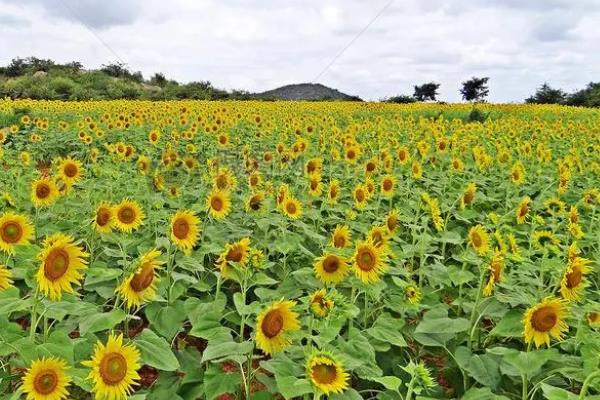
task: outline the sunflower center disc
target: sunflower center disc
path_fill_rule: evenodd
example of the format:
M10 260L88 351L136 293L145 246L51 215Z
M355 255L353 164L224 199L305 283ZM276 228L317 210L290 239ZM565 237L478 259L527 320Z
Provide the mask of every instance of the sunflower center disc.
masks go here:
M130 282L130 287L136 292L140 292L148 288L152 283L154 279L154 271L151 265L147 264L142 267L140 272L135 273L133 277Z
M359 268L364 271L369 271L373 269L374 257L374 255L369 251L367 250L360 252L357 258L358 263L357 263Z
M577 287L581 282L582 280L582 271L579 269L575 269L575 270L568 274L567 277L567 284L566 286L570 289Z
M36 197L42 199L44 199L49 196L50 192L50 189L48 185L44 184L41 184L36 187Z
M335 381L337 375L335 365L318 364L312 367L312 375L315 381L320 384L330 384Z
M64 172L67 177L72 178L76 176L78 171L76 166L72 164L68 164L64 169Z
M268 313L264 318L261 327L263 333L266 337L270 339L278 335L281 331L283 329L284 321L283 317L279 311L273 310Z
M286 209L289 214L295 214L297 210L296 205L294 203L290 202L286 204Z
M556 313L552 308L548 307L544 307L534 312L532 319L532 324L536 331L543 332L548 332L556 325L558 317Z
M344 247L346 243L346 241L344 237L340 235L335 237L334 242L335 247L340 248Z
M481 247L482 243L482 241L481 237L478 233L474 232L472 237L473 243L476 248L477 248Z
M331 273L332 273L336 272L339 268L339 261L337 257L333 256L329 256L324 260L323 264L323 268L326 272Z
M135 219L135 214L134 210L128 207L124 208L119 211L119 218L121 222L128 224L132 223Z
M190 228L188 222L182 219L179 219L175 221L173 228L173 233L175 237L179 239L183 239L187 238Z
M223 207L223 203L221 199L218 197L213 197L211 200L211 207L216 211L221 211Z
M56 388L58 384L58 377L55 371L47 370L40 373L35 377L33 386L36 392L43 395L47 395L53 392Z
M109 211L105 209L100 209L102 210L99 210L96 217L96 221L99 226L103 226L107 225L110 219L110 213Z
M60 249L56 249L51 251L48 255L44 264L44 274L49 280L54 281L60 278L67 272L69 264L69 257L68 253L64 250Z
M18 242L21 238L23 232L21 227L18 223L14 222L8 222L3 225L0 233L3 240L8 243L14 243Z
M116 353L110 353L105 355L100 364L100 374L105 384L111 385L115 385L121 382L125 377L127 373L127 362L123 355Z
M392 187L392 182L389 180L385 180L383 186L385 191L391 191Z
M242 261L243 255L243 253L241 249L237 248L232 248L227 254L226 259L227 261L238 262Z

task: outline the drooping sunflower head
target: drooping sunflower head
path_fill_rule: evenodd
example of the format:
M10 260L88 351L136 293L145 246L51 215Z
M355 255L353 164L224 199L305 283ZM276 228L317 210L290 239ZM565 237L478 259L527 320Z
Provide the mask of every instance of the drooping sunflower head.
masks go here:
M171 218L170 231L170 237L174 244L187 255L190 255L192 249L197 243L199 235L199 220L191 210L183 210L178 212Z
M68 398L69 394L68 389L71 379L66 373L68 366L64 360L54 357L42 358L32 362L30 366L27 370L22 380L22 391L27 395L26 400L63 400Z
M58 172L60 177L68 186L72 186L74 184L78 182L82 179L83 173L82 165L81 161L69 157L61 160L58 166Z
M377 282L381 279L381 275L388 269L388 265L387 254L384 248L378 248L371 240L356 243L355 251L353 258L353 265L355 274L363 283L373 283Z
M525 221L530 210L530 207L531 199L527 196L522 199L517 208L516 213L516 219L518 224L523 224Z
M15 255L15 246L26 244L34 239L34 230L33 226L29 221L26 216L10 212L0 215L0 250L1 250L10 255Z
M590 266L592 260L577 256L572 256L569 260L561 281L560 293L564 299L572 301L580 301L587 284L585 277L592 269Z
M47 206L53 204L60 195L58 188L54 180L48 177L42 177L32 182L31 188L31 200L33 204L37 207Z
M328 201L331 205L337 203L339 197L340 191L340 184L338 180L337 179L333 179L329 184L328 191L327 190Z
M546 213L552 216L559 216L563 214L564 214L566 207L565 203L561 200L555 197L550 199L545 202L546 209Z
M206 202L206 206L208 210L210 216L218 220L225 218L229 214L231 210L231 202L229 192L221 190L215 189L208 196Z
M162 263L157 258L161 256L161 252L155 249L152 249L140 257L136 271L129 275L116 290L125 300L128 308L132 308L139 307L143 304L154 299L156 292L156 283L159 281L157 271Z
M560 243L560 241L551 231L547 230L540 230L533 233L533 241L534 245L537 249L541 251L545 251L549 249L554 251Z
M504 257L502 252L498 250L495 250L489 265L489 274L487 283L483 290L484 296L489 296L492 294L495 284L501 281L502 277L502 273L504 268Z
M321 352L312 354L307 362L306 368L307 370L307 375L316 389L325 394L336 393L341 394L348 388L349 375L344 368L341 362L335 358L332 354L325 352Z
M246 201L246 211L250 213L257 213L264 209L265 194L261 190L249 196Z
M143 223L145 216L144 212L138 202L129 199L125 199L113 207L113 224L119 231L129 233L139 228Z
M293 301L280 300L273 303L261 312L258 316L256 322L256 339L257 347L267 354L272 354L282 350L290 344L289 333L300 329L300 324L298 318L298 314L292 310L296 303Z
M473 202L474 201L477 188L475 183L471 182L467 187L462 196L460 202L461 208L464 208L470 206Z
M217 260L217 264L224 278L233 279L236 277L235 270L232 263L236 263L239 267L244 268L248 263L250 255L250 239L246 237L234 243L227 244Z
M321 318L326 317L334 307L334 300L327 295L327 291L324 289L320 289L312 293L309 297L310 308L312 312L316 317Z
M388 230L386 226L374 226L368 231L366 236L368 240L372 242L376 247L381 248L386 248L388 244L389 240L389 235Z
M338 225L332 234L331 245L336 248L341 249L348 247L351 243L351 237L350 228L346 225Z
M587 319L588 323L592 328L596 328L600 327L600 312L596 311L591 311L587 313Z
M469 232L469 241L472 247L478 255L482 255L486 254L489 250L489 237L486 231L482 225L478 225L471 228Z
M111 334L108 339L106 345L99 342L95 345L94 353L91 360L82 362L83 365L91 369L88 379L94 381L93 391L97 399L126 399L133 391L135 384L139 381L140 377L137 371L140 367L140 354L138 349L132 344L123 345L123 335L116 336Z
M399 220L400 216L398 211L394 209L389 212L386 216L385 221L385 225L389 234L393 234L395 232L399 225Z
M146 175L148 175L150 171L151 165L151 163L150 158L144 155L140 155L137 160L137 167L141 174Z
M93 220L92 221L92 225L95 230L100 233L107 233L112 230L113 220L113 207L107 202L101 202L95 211Z
M557 299L547 298L540 303L531 307L525 312L523 321L524 327L524 336L527 343L534 343L538 348L545 344L549 346L551 338L558 340L562 340L564 334L568 331L569 327L564 320L567 314L567 309L564 301Z
M10 270L5 266L1 264L0 265L0 291L4 290L10 287L12 287L13 282L12 279L12 274Z
M36 278L40 291L54 301L61 299L63 292L70 293L74 293L73 285L78 285L83 278L82 272L87 266L87 259L88 255L81 246L77 244L71 236L61 234L57 234L47 238L44 242L44 247L37 257L41 263L36 276Z
M316 277L324 284L337 284L344 280L348 273L348 263L345 258L332 253L327 253L316 259L313 265Z

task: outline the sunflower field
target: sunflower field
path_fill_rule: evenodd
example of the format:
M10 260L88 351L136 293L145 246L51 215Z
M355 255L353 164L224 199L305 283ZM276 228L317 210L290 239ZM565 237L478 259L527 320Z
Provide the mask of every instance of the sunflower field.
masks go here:
M600 111L557 106L477 105L484 121L470 121L471 105L301 102L104 101L82 102L0 100L0 398L38 400L87 399L185 400L354 399L406 400L419 399L600 399Z

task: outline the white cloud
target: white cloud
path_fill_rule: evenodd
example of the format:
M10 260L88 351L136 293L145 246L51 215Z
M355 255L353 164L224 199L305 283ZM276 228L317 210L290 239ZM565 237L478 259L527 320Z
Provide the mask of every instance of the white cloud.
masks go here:
M311 81L389 0L172 0L0 0L0 64L7 64L13 57L31 55L63 61L77 60L92 68L115 60L114 51L135 70L140 70L147 76L159 71L179 81L210 80L217 87L262 91L284 84ZM413 84L433 80L441 83L441 99L459 101L459 83L473 75L490 77L490 101L521 101L545 81L572 90L598 78L600 32L596 29L600 19L598 2L594 0L475 0L471 2L436 0L396 0L367 31L352 44L321 78L319 82L368 99L376 99L400 93L411 93ZM113 50L107 49L94 33ZM92 34L82 22L93 28Z

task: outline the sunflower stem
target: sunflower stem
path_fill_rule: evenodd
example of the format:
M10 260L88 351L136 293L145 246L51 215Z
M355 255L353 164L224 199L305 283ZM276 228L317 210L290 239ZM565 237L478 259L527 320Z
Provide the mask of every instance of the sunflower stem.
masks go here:
M36 288L36 290L34 293L33 302L30 319L30 338L32 341L35 339L35 335L37 327L37 313L39 288Z
M595 372L588 375L584 382L580 392L579 398L580 400L584 400L586 398L589 386L590 386L594 379L600 377L600 371L595 371Z
M477 320L477 309L481 300L483 286L485 275L485 269L480 267L480 275L479 284L474 305L472 311L469 325L471 334L469 335L467 345L468 349L471 350L472 348L473 332L474 334L475 329L473 329L475 324Z

